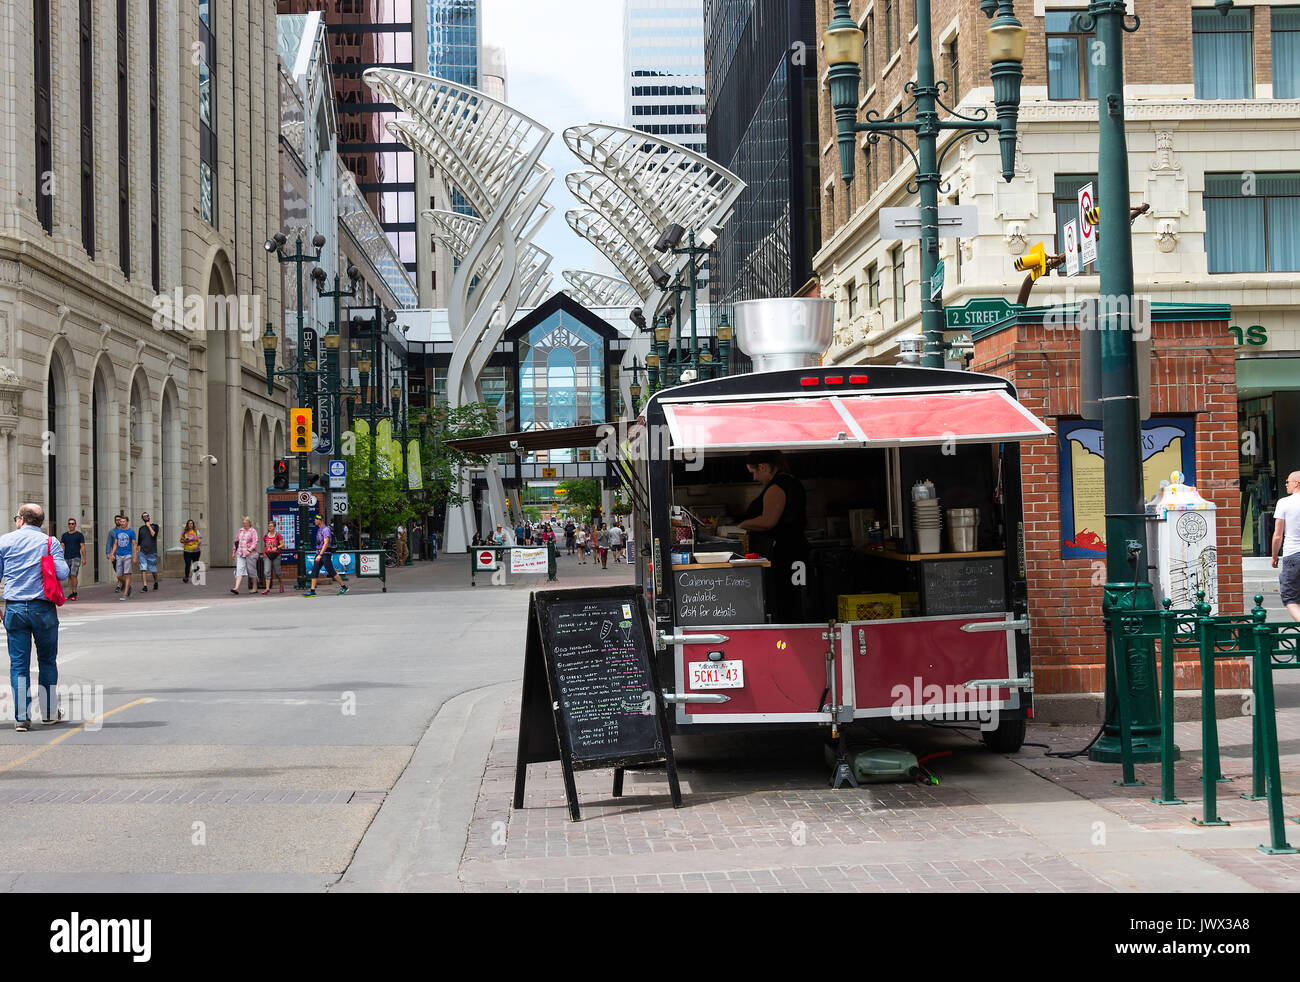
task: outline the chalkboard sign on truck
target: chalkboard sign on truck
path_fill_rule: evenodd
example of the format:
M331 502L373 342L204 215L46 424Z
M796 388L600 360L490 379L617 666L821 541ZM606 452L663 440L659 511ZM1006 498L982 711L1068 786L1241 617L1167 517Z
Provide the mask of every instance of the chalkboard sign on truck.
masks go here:
M921 600L923 613L926 617L964 614L999 613L1008 610L1005 574L1005 561L1001 558L927 560L921 563Z
M743 624L762 624L766 621L763 584L764 570L761 566L736 566L719 568L700 567L676 570L673 574L677 609L675 623L684 626Z
M573 770L615 767L614 796L621 795L624 768L665 764L674 807L680 807L681 799L662 696L652 666L653 648L649 626L634 585L623 587L533 592L530 600L514 804L523 808L527 764L561 760L571 820L580 818Z

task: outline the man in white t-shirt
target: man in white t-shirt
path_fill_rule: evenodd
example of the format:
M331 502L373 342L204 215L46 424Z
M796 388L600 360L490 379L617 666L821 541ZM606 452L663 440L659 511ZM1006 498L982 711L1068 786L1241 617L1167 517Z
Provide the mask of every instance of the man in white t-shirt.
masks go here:
M1272 564L1275 569L1279 567L1279 555L1281 559L1280 592L1282 601L1295 621L1300 622L1300 470L1290 474L1286 482L1287 495L1278 501L1274 510L1275 530L1272 542Z

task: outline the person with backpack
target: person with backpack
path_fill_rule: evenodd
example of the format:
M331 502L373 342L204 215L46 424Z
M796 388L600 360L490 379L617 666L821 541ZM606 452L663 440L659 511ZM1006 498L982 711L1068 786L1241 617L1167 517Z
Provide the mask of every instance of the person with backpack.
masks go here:
M43 507L29 502L21 506L15 519L15 530L0 538L0 577L3 581L4 617L3 622L7 637L16 732L29 732L31 703L30 663L33 642L36 647L39 671L38 678L41 714L45 725L57 724L63 717L63 711L57 707L58 602L62 600L60 592L48 600L43 564L44 557L50 556L58 580L68 578L69 568L63 552L53 538L45 535L41 529L45 519Z

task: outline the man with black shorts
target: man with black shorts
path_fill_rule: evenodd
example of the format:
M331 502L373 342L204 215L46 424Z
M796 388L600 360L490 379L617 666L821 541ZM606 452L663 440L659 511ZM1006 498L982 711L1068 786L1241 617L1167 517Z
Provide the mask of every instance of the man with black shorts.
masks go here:
M314 563L314 572L311 578L309 591L302 596L316 597L316 580L323 576L331 577L340 586L339 595L344 595L349 591L349 587L336 571L332 561L332 530L320 514L315 516L316 534L316 553Z
M1300 622L1300 470L1290 474L1286 482L1287 496L1280 499L1274 509L1275 531L1272 541L1272 568L1279 568L1279 556L1281 560L1280 587L1281 599L1294 621Z
M77 601L78 580L80 567L86 560L85 536L78 529L76 520L70 518L67 523L67 531L59 538L64 550L64 556L69 568L69 574L67 580L66 600Z

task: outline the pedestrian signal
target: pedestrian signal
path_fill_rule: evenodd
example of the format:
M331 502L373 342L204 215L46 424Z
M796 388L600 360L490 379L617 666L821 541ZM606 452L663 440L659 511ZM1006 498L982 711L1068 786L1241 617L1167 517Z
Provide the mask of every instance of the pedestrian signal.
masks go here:
M312 449L312 410L307 408L293 408L290 415L291 451L295 453L310 453Z
M274 487L280 491L288 490L289 486L289 462L283 458L275 462Z
M1046 267L1047 259L1043 243L1039 242L1029 249L1025 255L1015 261L1015 266L1017 270L1030 272L1034 281L1046 274Z
M1089 225L1095 227L1099 227L1100 223L1100 210L1099 205L1089 209L1084 212L1084 221Z

